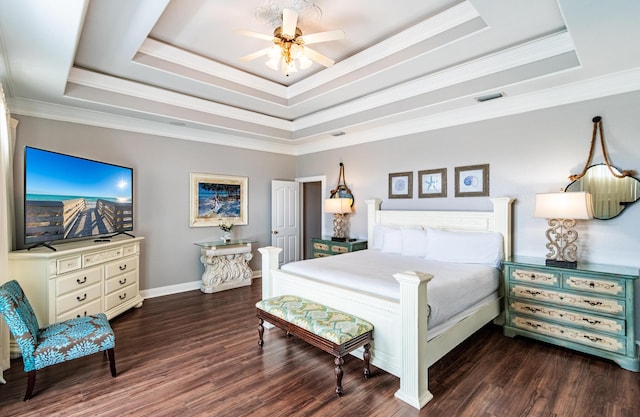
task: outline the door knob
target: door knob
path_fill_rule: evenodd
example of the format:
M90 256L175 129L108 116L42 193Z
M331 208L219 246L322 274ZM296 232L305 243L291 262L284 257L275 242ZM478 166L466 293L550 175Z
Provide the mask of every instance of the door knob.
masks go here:
M272 232L274 235L279 233L278 232L277 230L273 230Z

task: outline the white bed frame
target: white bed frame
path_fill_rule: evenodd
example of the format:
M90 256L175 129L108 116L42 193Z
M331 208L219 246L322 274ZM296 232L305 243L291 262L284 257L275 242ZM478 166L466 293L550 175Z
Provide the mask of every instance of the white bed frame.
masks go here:
M497 299L484 305L429 341L427 334L427 283L433 276L424 271L398 271L394 276L400 283L400 301L374 296L370 294L325 283L278 269L280 248L272 247L258 248L262 255L262 299L285 294L293 294L326 303L332 307L365 319L374 325L374 341L372 345L372 364L400 378L400 387L395 396L416 408L421 409L433 396L428 389L428 368L457 345L500 314L501 300ZM467 231L498 231L504 236L504 257L511 256L512 241L511 226L512 221L511 206L513 199L506 197L492 198L493 211L418 211L380 210L381 199L365 200L368 207L368 240L372 245L374 225L378 224L400 226L418 225L450 230ZM355 350L354 355L360 356L361 352Z

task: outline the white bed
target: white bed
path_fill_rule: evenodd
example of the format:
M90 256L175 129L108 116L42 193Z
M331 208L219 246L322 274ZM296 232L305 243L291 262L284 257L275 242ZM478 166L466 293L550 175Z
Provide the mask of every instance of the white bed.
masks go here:
M281 249L273 247L259 248L262 255L262 282L264 299L283 294L293 294L309 298L366 319L374 324L374 340L372 348L372 364L400 378L400 387L395 396L416 408L421 408L433 397L428 389L428 367L477 330L500 314L500 299L494 295L482 298L481 302L457 314L453 319L428 330L427 282L435 275L447 273L448 266L435 263L430 271L412 270L412 268L422 268L423 262L405 258L406 263L396 263L391 259L389 264L396 282L395 289L389 293L389 283L374 285L376 272L371 271L371 280L360 289L349 288L336 281L325 282L317 278L311 278L292 270L297 267L291 264L284 270L278 269L278 256ZM486 212L470 211L392 211L380 210L380 200L367 200L368 216L368 239L370 246L374 241L374 230L380 230L375 225L388 225L396 227L415 227L442 229L456 231L499 232L502 236L504 258L511 255L511 198L502 197L491 199L494 209ZM366 260L374 251L362 251L351 254ZM348 261L347 254L336 257ZM407 266L395 271L394 267Z

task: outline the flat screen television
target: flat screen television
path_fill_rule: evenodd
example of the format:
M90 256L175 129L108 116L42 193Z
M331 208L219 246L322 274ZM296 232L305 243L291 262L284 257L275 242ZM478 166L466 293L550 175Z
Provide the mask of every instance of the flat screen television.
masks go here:
M55 250L50 244L64 240L93 238L103 240L133 230L133 169L112 164L26 146L24 166L24 245L33 247L43 245Z

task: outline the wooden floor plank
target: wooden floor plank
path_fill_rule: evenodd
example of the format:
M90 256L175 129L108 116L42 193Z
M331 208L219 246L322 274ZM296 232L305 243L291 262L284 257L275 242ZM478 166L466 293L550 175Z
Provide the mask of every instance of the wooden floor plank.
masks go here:
M100 354L47 368L38 372L33 400L22 402L26 381L20 359L12 360L12 368L4 373L8 383L0 386L0 416L229 416L295 416L502 417L520 416L543 417L640 417L640 374L623 370L611 362L528 339L503 337L500 327L489 324L429 369L430 389L435 398L419 411L393 397L399 386L399 379L372 366L373 377L367 380L362 377L362 360L351 356L345 358L343 384L346 395L336 397L332 356L276 329L265 331L265 347L259 350L254 303L260 299L260 279L251 286L209 295L194 291L146 300L142 308L131 310L112 320L116 338L117 378L112 378L105 358Z

